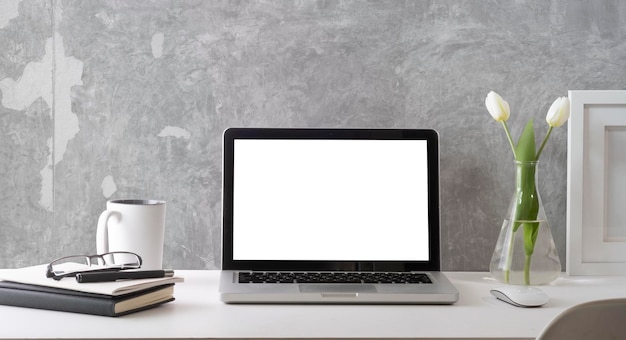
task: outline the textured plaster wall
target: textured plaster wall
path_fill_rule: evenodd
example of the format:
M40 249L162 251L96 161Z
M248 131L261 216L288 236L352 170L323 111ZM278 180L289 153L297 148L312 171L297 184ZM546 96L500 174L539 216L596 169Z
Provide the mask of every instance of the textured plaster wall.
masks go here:
M0 0L0 267L17 267L42 263L63 255L94 252L96 219L108 199L137 197L161 199L168 201L164 266L185 269L220 268L220 240L221 131L230 126L299 127L367 127L434 128L441 133L442 264L445 270L486 270L514 186L512 156L501 128L484 109L484 96L495 89L509 101L513 110L509 124L516 138L528 118L535 117L538 136L546 132L544 117L551 102L571 89L624 89L626 70L626 2L617 0L417 1L170 1ZM554 131L540 163L541 192L560 254L565 261L567 125Z

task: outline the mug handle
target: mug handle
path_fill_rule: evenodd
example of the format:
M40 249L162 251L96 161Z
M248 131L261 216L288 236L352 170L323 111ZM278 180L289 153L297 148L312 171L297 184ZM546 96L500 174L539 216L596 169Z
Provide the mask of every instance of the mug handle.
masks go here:
M101 254L109 252L108 231L108 226L107 228L109 218L113 215L116 215L121 220L121 214L116 211L107 210L102 212L98 220L97 228L96 233L96 248L97 254Z

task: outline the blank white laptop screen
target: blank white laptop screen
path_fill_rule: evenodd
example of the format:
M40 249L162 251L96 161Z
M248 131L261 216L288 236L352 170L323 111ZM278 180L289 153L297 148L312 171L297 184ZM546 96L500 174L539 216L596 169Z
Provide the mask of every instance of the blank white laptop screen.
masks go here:
M429 261L427 140L368 140L246 139L235 139L234 144L233 232L233 260L358 261Z

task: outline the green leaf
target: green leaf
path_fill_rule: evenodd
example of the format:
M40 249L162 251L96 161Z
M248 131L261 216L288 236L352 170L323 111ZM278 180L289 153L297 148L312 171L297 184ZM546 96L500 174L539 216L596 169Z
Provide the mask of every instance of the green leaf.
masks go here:
M524 223L524 251L526 255L532 255L534 251L536 241L538 234L540 222L533 222L531 223Z
M535 139L533 123L533 119L531 118L526 125L518 141L515 153L518 161L534 161L537 159L535 158L536 152Z

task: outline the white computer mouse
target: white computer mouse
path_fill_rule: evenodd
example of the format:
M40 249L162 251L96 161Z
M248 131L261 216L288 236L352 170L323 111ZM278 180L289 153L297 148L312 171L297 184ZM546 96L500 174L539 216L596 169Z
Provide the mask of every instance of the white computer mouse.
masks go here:
M538 307L543 305L548 302L549 299L546 293L542 290L536 287L531 286L513 285L504 285L493 288L490 292L498 299L518 307Z

